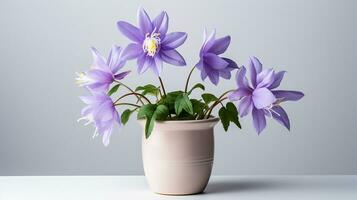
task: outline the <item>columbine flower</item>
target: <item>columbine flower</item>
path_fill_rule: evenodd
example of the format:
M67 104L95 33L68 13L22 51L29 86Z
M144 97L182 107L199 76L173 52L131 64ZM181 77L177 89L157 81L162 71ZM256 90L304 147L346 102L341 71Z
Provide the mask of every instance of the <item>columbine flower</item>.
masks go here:
M114 104L111 98L104 93L100 92L101 93L92 93L92 96L86 96L80 97L82 101L88 105L82 109L81 113L82 117L77 121L87 120L86 125L93 123L96 128L93 137L100 135L104 136L103 137L103 142L106 147L109 143L111 134L115 123L121 124L120 117L118 113L115 108Z
M168 26L168 16L166 12L161 12L152 22L144 9L140 8L138 11L138 20L139 28L136 27L124 21L119 21L117 25L120 31L127 37L134 42L130 44L124 49L123 54L126 59L137 59L138 71L140 74L144 72L149 68L153 70L156 75L160 75L161 71L162 71L163 61L170 64L178 66L183 66L187 64L184 59L175 49L184 43L187 37L187 34L183 32L174 32L167 34Z
M77 73L78 77L76 79L78 86L84 86L88 88L93 91L106 91L114 80L120 80L124 78L131 71L127 71L119 73L117 72L125 65L125 59L122 58L121 53L121 48L114 45L109 54L107 61L102 57L94 47L91 48L93 59L94 60L91 68L88 72Z
M230 43L230 36L226 36L221 38L215 39L215 29L208 38L207 35L206 30L204 30L204 40L199 54L200 58L199 62L195 65L201 72L201 77L204 81L208 75L210 80L213 84L217 85L219 81L219 77L226 79L230 79L231 75L231 71L238 68L237 64L233 60L226 58L217 56L225 52L228 47Z
M262 65L257 58L254 57L250 59L249 68L250 66L251 86L250 86L246 77L246 68L243 66L238 72L236 78L238 89L232 93L231 93L229 97L231 101L235 101L240 100L239 107L239 112L242 118L252 111L253 124L258 134L266 127L266 120L265 116L270 116L290 130L290 122L287 114L280 104L285 101L296 101L300 99L305 95L301 92L296 91L272 90L279 86L281 81L283 78L285 71L281 71L276 73L271 69L262 70Z

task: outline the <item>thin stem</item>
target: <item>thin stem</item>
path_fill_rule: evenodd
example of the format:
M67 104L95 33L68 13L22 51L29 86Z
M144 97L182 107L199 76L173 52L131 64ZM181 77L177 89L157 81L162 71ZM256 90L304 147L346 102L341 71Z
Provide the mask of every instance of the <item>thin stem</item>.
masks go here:
M135 93L137 93L128 86L121 82L115 80L115 82L119 83L120 84L129 90L130 92ZM145 104L142 100L138 95L134 95L137 97L138 101L139 101L144 105Z
M225 92L211 105L211 106L206 112L204 115L204 117L207 113L207 120L210 116L210 115L216 105L217 106L218 104L222 104L220 105L224 106L222 103L222 101L228 98L229 97L223 97L226 95L231 92L236 91L234 90L229 90Z
M212 112L215 107L216 106L220 103L228 98L229 97L225 97L223 98L218 100L213 104L212 105L208 111L206 119L207 118L208 120Z
M125 105L133 106L137 108L139 108L141 107L135 104L129 103L117 103L115 104L114 105L114 106Z
M158 76L161 86L164 96L166 96L166 93L163 82L160 76Z
M186 81L185 90L184 89L185 93L187 93L187 92L189 81L193 72L195 68L195 65L191 70L188 76Z
M127 96L133 95L142 97L143 98L149 103L151 104L150 100L146 97L143 95L139 93L133 92L129 93L123 95L117 99L114 103L116 103L120 101L122 99Z

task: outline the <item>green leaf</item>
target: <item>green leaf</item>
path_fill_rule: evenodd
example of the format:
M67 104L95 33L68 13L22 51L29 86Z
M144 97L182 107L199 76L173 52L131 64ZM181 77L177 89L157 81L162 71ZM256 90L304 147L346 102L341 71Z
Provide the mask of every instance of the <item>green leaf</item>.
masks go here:
M241 128L241 125L239 121L238 112L236 107L232 102L228 102L226 105L226 108L229 113L229 118L231 122L235 123L237 127Z
M222 108L218 111L220 112L218 113L222 124L225 131L227 131L230 123L229 114L226 109L225 107L220 107Z
M158 105L155 109L153 113L146 116L145 133L146 138L148 138L150 136L154 126L156 120L166 120L169 114L169 110L167 106L165 105Z
M159 104L163 104L167 106L169 108L169 112L172 114L175 114L175 106L174 106L176 98L180 95L184 93L181 91L175 91L173 92L167 93L167 95L161 98L163 99L160 99Z
M194 85L188 93L189 94L191 94L194 89L199 88L203 90L204 91L205 90L205 86L203 84L199 83L198 83Z
M207 105L212 102L217 101L218 99L215 95L208 93L204 93L203 95L202 93L202 98Z
M201 117L204 113L205 109L208 109L208 106L204 103L196 99L192 99L189 101L191 101L193 108L193 110L194 114L198 115L198 119L201 119Z
M128 121L132 112L132 110L128 109L126 109L126 111L125 109L121 115L121 121L124 126Z
M140 86L135 89L135 91L142 91L141 94L144 95L149 94L155 96L157 96L159 93L159 89L160 91L159 87L157 87L151 84L148 84L144 86Z
M120 85L121 84L117 84L111 88L108 93L108 96L110 96L117 91Z
M224 130L227 131L230 124L230 122L232 122L238 126L240 129L241 127L239 120L238 113L236 106L231 102L228 102L226 105L226 107L222 107L219 111L219 113L218 113L222 123Z
M154 113L155 110L157 106L156 104L148 104L141 106L138 112L138 116L137 114L138 119L147 118L151 118Z
M192 104L188 96L189 95L185 93L178 96L175 101L175 111L177 116L184 110L190 114L193 115L193 109Z

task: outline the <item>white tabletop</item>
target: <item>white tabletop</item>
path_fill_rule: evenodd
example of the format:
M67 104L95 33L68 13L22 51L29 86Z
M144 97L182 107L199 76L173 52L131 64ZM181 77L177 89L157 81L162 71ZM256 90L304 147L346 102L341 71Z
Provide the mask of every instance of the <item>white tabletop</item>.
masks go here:
M201 199L216 199L220 200L251 199L257 200L262 199L267 200L271 199L278 200L280 199L287 200L293 199L302 200L314 199L357 200L357 176L213 176L210 181L204 193L196 195L186 196L167 196L155 194L150 191L143 176L30 176L28 177L0 177L0 200L19 200L23 199L30 200L67 200L71 199L80 200L92 200L96 199L105 200L123 200L134 199L138 200L163 199L168 199L172 200L181 199L188 199L192 200Z

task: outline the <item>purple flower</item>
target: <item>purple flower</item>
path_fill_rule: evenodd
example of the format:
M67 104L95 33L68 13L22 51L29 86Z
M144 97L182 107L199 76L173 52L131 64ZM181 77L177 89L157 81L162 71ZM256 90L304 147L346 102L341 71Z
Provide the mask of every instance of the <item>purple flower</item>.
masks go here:
M77 121L87 120L86 125L93 123L96 128L93 137L100 135L104 136L103 137L103 142L106 147L109 143L110 137L115 123L121 124L120 117L111 98L101 91L100 93L92 93L92 96L84 96L80 97L82 101L88 105L82 109L81 113L82 117Z
M208 75L210 80L213 84L217 85L219 81L219 77L226 79L231 79L231 71L238 68L237 64L233 60L226 58L217 56L226 51L230 43L231 38L228 36L216 39L215 36L216 33L215 30L211 33L211 35L207 37L207 33L205 28L204 33L204 40L199 54L200 58L199 62L195 65L201 72L201 77L204 81Z
M76 78L78 86L84 86L93 91L106 91L114 80L119 80L123 79L127 75L128 75L130 71L127 71L119 73L118 72L124 65L126 61L122 58L121 53L121 47L113 46L106 61L93 46L91 49L94 61L91 68L89 71L82 73L77 73L78 77Z
M126 22L122 21L117 22L117 25L120 31L133 42L126 47L123 52L125 59L137 59L138 71L140 74L144 72L149 68L153 70L156 75L160 75L162 70L163 62L178 66L183 66L187 64L184 59L175 49L184 43L187 37L187 34L183 32L173 32L167 34L168 26L168 17L167 13L163 11L153 20L151 20L144 9L140 8L138 11L138 28Z
M290 122L287 114L280 104L285 101L296 101L302 98L304 94L298 91L274 90L279 86L286 71L281 71L276 73L271 69L262 70L262 65L258 59L254 57L252 57L249 64L250 72L251 85L249 85L246 75L246 69L244 66L237 72L236 81L238 86L237 90L230 94L229 99L232 101L236 101L240 100L239 107L239 112L242 118L252 111L253 124L258 134L266 127L266 120L265 116L273 117L277 121L289 130L290 130Z

